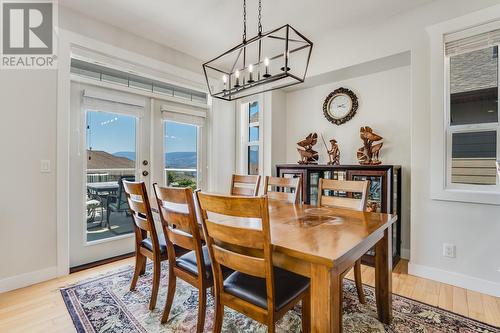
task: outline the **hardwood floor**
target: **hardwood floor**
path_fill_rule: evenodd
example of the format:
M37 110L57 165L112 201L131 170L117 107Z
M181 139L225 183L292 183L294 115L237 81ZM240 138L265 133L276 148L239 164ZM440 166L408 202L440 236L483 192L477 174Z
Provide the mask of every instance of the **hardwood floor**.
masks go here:
M28 287L0 294L0 333L23 332L75 332L74 327L58 289L86 278L94 277L124 265L133 265L132 258L119 261L90 269ZM490 296L433 281L412 276L407 274L407 262L401 260L393 274L393 291L398 294L467 316L492 325L500 326L500 299ZM362 275L363 283L374 286L375 277L373 268L362 266ZM352 271L347 277L353 278Z

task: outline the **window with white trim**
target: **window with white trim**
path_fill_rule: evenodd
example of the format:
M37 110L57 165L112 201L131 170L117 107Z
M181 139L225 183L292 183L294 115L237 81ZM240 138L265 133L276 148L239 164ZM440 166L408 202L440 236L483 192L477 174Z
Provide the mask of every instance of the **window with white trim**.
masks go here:
M498 87L499 67L498 48L500 41L500 29L476 35L464 37L458 33L445 35L446 104L446 117L445 121L446 139L446 180L447 188L489 191L496 191L500 189L495 163L499 156L500 132L498 114Z
M259 101L249 101L241 104L241 119L242 149L241 154L244 172L250 175L257 175L261 173L262 169L262 149L261 145L262 141L261 110L261 105Z

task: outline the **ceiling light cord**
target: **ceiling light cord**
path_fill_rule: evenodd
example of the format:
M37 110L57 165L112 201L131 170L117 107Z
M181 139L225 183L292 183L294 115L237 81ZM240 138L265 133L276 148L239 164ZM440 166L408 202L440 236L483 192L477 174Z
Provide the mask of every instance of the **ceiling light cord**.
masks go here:
M243 43L246 43L247 29L247 25L246 4L246 0L243 0Z
M262 34L262 2L263 1L259 0L258 15L258 33L260 37Z

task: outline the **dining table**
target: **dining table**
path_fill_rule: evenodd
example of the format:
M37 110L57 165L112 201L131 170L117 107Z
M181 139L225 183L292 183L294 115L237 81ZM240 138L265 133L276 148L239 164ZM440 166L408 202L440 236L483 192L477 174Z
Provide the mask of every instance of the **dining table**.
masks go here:
M392 225L397 219L397 215L357 211L339 208L317 207L304 204L295 204L269 199L269 217L273 250L273 265L310 278L311 306L311 332L324 333L329 332L342 333L343 278L360 258L373 247L375 248L375 290L378 318L382 323L389 324L392 318ZM251 228L260 228L260 220L244 218L223 217L219 221L223 223L229 223L235 226Z

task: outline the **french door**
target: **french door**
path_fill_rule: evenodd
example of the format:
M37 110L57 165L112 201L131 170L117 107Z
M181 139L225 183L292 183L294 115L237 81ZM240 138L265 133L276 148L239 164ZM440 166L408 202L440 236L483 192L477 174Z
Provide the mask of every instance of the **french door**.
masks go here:
M71 111L70 117L72 132L71 138L70 193L70 266L73 267L124 254L134 251L134 223L129 213L129 209L123 187L123 181L143 180L149 183L149 127L150 123L147 99L140 96L131 95L72 82Z
M134 251L134 226L123 188L123 181L142 181L146 183L152 207L156 206L153 196L152 184L156 182L162 186L204 188L205 152L204 145L206 141L204 127L205 119L202 113L194 108L179 108L177 103L158 100L144 96L72 82L71 87L70 192L70 268L129 253ZM157 228L161 231L161 226L157 224Z

